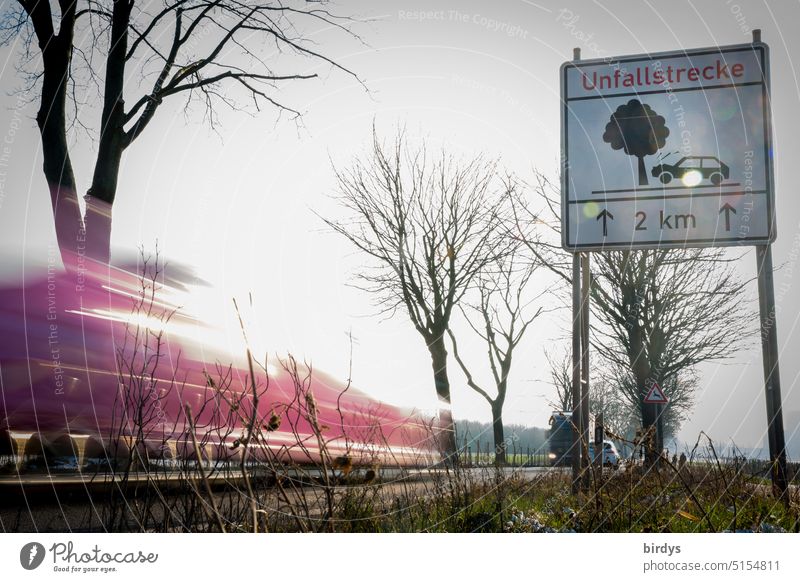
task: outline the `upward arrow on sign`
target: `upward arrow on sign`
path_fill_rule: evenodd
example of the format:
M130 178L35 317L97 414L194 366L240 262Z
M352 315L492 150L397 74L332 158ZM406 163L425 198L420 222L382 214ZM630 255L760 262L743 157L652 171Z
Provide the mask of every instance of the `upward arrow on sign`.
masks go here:
M644 399L644 403L653 404L666 404L670 401L668 399L661 389L657 382L653 382L653 383L648 393Z
M613 220L614 218L613 214L609 213L607 209L604 209L597 215L596 220L600 220L602 218L603 237L607 236L607 219Z
M720 214L725 211L725 230L730 232L730 213L736 214L737 212L735 208L726 202L722 207L719 212Z

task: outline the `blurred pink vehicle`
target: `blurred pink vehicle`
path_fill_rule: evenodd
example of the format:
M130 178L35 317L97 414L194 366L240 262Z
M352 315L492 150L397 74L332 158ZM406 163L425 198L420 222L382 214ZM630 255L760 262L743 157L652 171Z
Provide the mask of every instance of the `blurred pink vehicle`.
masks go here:
M185 409L196 417L197 437L209 458L235 457L244 429L239 407L253 401L247 395L249 376L245 353L228 353L199 340L194 331L205 325L170 301L170 282L144 288L140 274L78 258L68 271L55 266L21 286L0 288L0 454L13 455L21 469L25 458L72 459L76 467L107 457L116 442L130 442L142 429L124 403L134 387L155 411L150 417L144 444L152 457L177 458L190 456ZM328 455L346 456L356 462L414 466L434 462L432 423L416 412L384 403L314 370L310 387ZM321 453L307 416L298 411L307 405L292 376L281 365L256 370L262 395L258 402L259 419L279 418L280 426L271 426L259 446L271 449L274 457L299 462L315 462ZM226 397L220 397L218 389L229 371ZM133 362L139 371L127 369Z

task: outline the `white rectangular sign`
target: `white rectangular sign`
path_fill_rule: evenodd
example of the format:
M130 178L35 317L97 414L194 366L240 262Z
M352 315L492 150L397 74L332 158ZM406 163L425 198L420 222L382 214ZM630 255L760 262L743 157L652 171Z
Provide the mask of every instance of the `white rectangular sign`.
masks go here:
M685 51L570 62L561 66L562 126L562 245L568 251L768 244L776 238L775 226L767 45L759 43Z

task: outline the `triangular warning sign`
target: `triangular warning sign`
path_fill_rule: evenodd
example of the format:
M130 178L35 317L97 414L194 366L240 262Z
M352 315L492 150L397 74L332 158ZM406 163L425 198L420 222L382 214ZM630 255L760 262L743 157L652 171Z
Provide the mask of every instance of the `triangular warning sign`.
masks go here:
M652 386L644 399L644 403L655 404L666 404L670 401L668 399L659 386L657 382L653 382Z

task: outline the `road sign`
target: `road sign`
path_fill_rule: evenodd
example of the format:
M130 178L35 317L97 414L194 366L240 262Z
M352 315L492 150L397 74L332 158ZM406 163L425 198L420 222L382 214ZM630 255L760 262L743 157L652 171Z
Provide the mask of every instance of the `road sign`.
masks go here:
M653 382L651 387L644 399L643 402L647 404L667 404L669 400L661 389L657 382Z
M604 59L568 62L561 67L562 123L562 245L570 251L769 244L776 236L773 188L767 45L760 43Z

